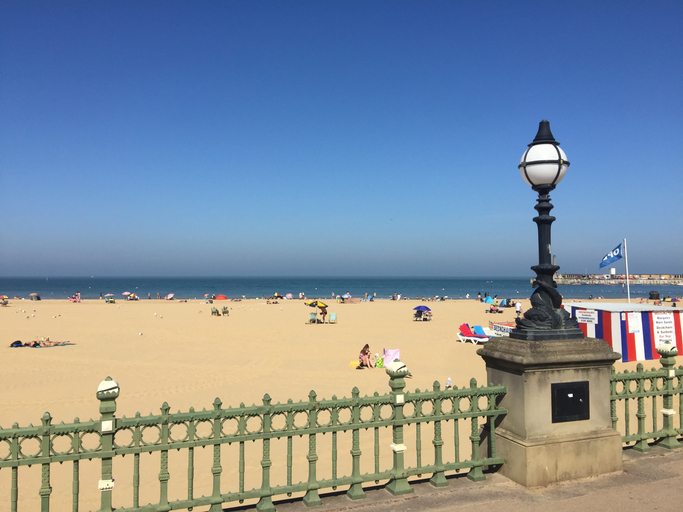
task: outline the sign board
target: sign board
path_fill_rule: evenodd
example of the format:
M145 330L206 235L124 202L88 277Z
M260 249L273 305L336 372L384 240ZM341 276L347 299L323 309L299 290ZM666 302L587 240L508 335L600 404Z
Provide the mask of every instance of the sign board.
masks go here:
M576 318L579 323L590 324L598 324L598 310L576 310Z
M514 325L497 324L493 324L493 331L495 336L509 336L510 332L514 329Z
M674 317L673 313L661 313L653 312L652 315L655 346L659 346L660 343L669 342L675 345L675 332Z

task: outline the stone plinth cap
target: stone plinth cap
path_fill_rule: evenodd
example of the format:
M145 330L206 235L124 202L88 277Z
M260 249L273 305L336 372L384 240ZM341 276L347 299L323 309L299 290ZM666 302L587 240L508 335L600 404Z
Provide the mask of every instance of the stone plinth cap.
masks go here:
M581 338L565 340L544 341L521 340L508 337L494 337L487 342L486 346L476 351L490 366L501 366L520 369L529 368L547 369L574 366L594 366L611 365L622 356L618 353L613 351L605 340L593 338Z

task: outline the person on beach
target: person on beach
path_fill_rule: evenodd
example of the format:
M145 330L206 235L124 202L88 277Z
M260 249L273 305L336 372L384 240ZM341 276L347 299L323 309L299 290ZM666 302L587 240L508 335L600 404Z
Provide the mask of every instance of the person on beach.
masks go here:
M521 301L517 301L515 307L517 318L519 318L521 313L521 309L522 305L521 306Z
M327 314L327 309L324 307L320 307L320 311L322 318L322 324L326 323L325 322L325 318Z
M367 367L370 368L374 368L375 366L370 353L369 344L365 344L361 351L359 355L359 368L363 368Z
M48 340L41 340L39 341L31 341L23 344L24 347L31 347L35 348L46 347L51 347L66 344L69 342L56 342Z

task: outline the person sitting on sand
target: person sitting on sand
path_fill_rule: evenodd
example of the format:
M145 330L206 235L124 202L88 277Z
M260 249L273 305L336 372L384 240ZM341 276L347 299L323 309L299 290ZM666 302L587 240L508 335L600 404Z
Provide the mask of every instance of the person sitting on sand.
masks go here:
M361 351L359 355L359 368L364 368L366 367L371 368L375 368L374 362L370 353L369 344L365 344Z

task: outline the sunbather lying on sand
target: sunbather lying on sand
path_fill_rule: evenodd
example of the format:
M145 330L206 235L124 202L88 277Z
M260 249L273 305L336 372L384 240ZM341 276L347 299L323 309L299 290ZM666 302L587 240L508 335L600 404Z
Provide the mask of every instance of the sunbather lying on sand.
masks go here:
M69 342L61 342L46 340L40 340L38 341L31 341L26 343L22 343L19 341L14 342L9 346L14 348L21 347L31 347L35 348L59 346L70 345L74 344Z

